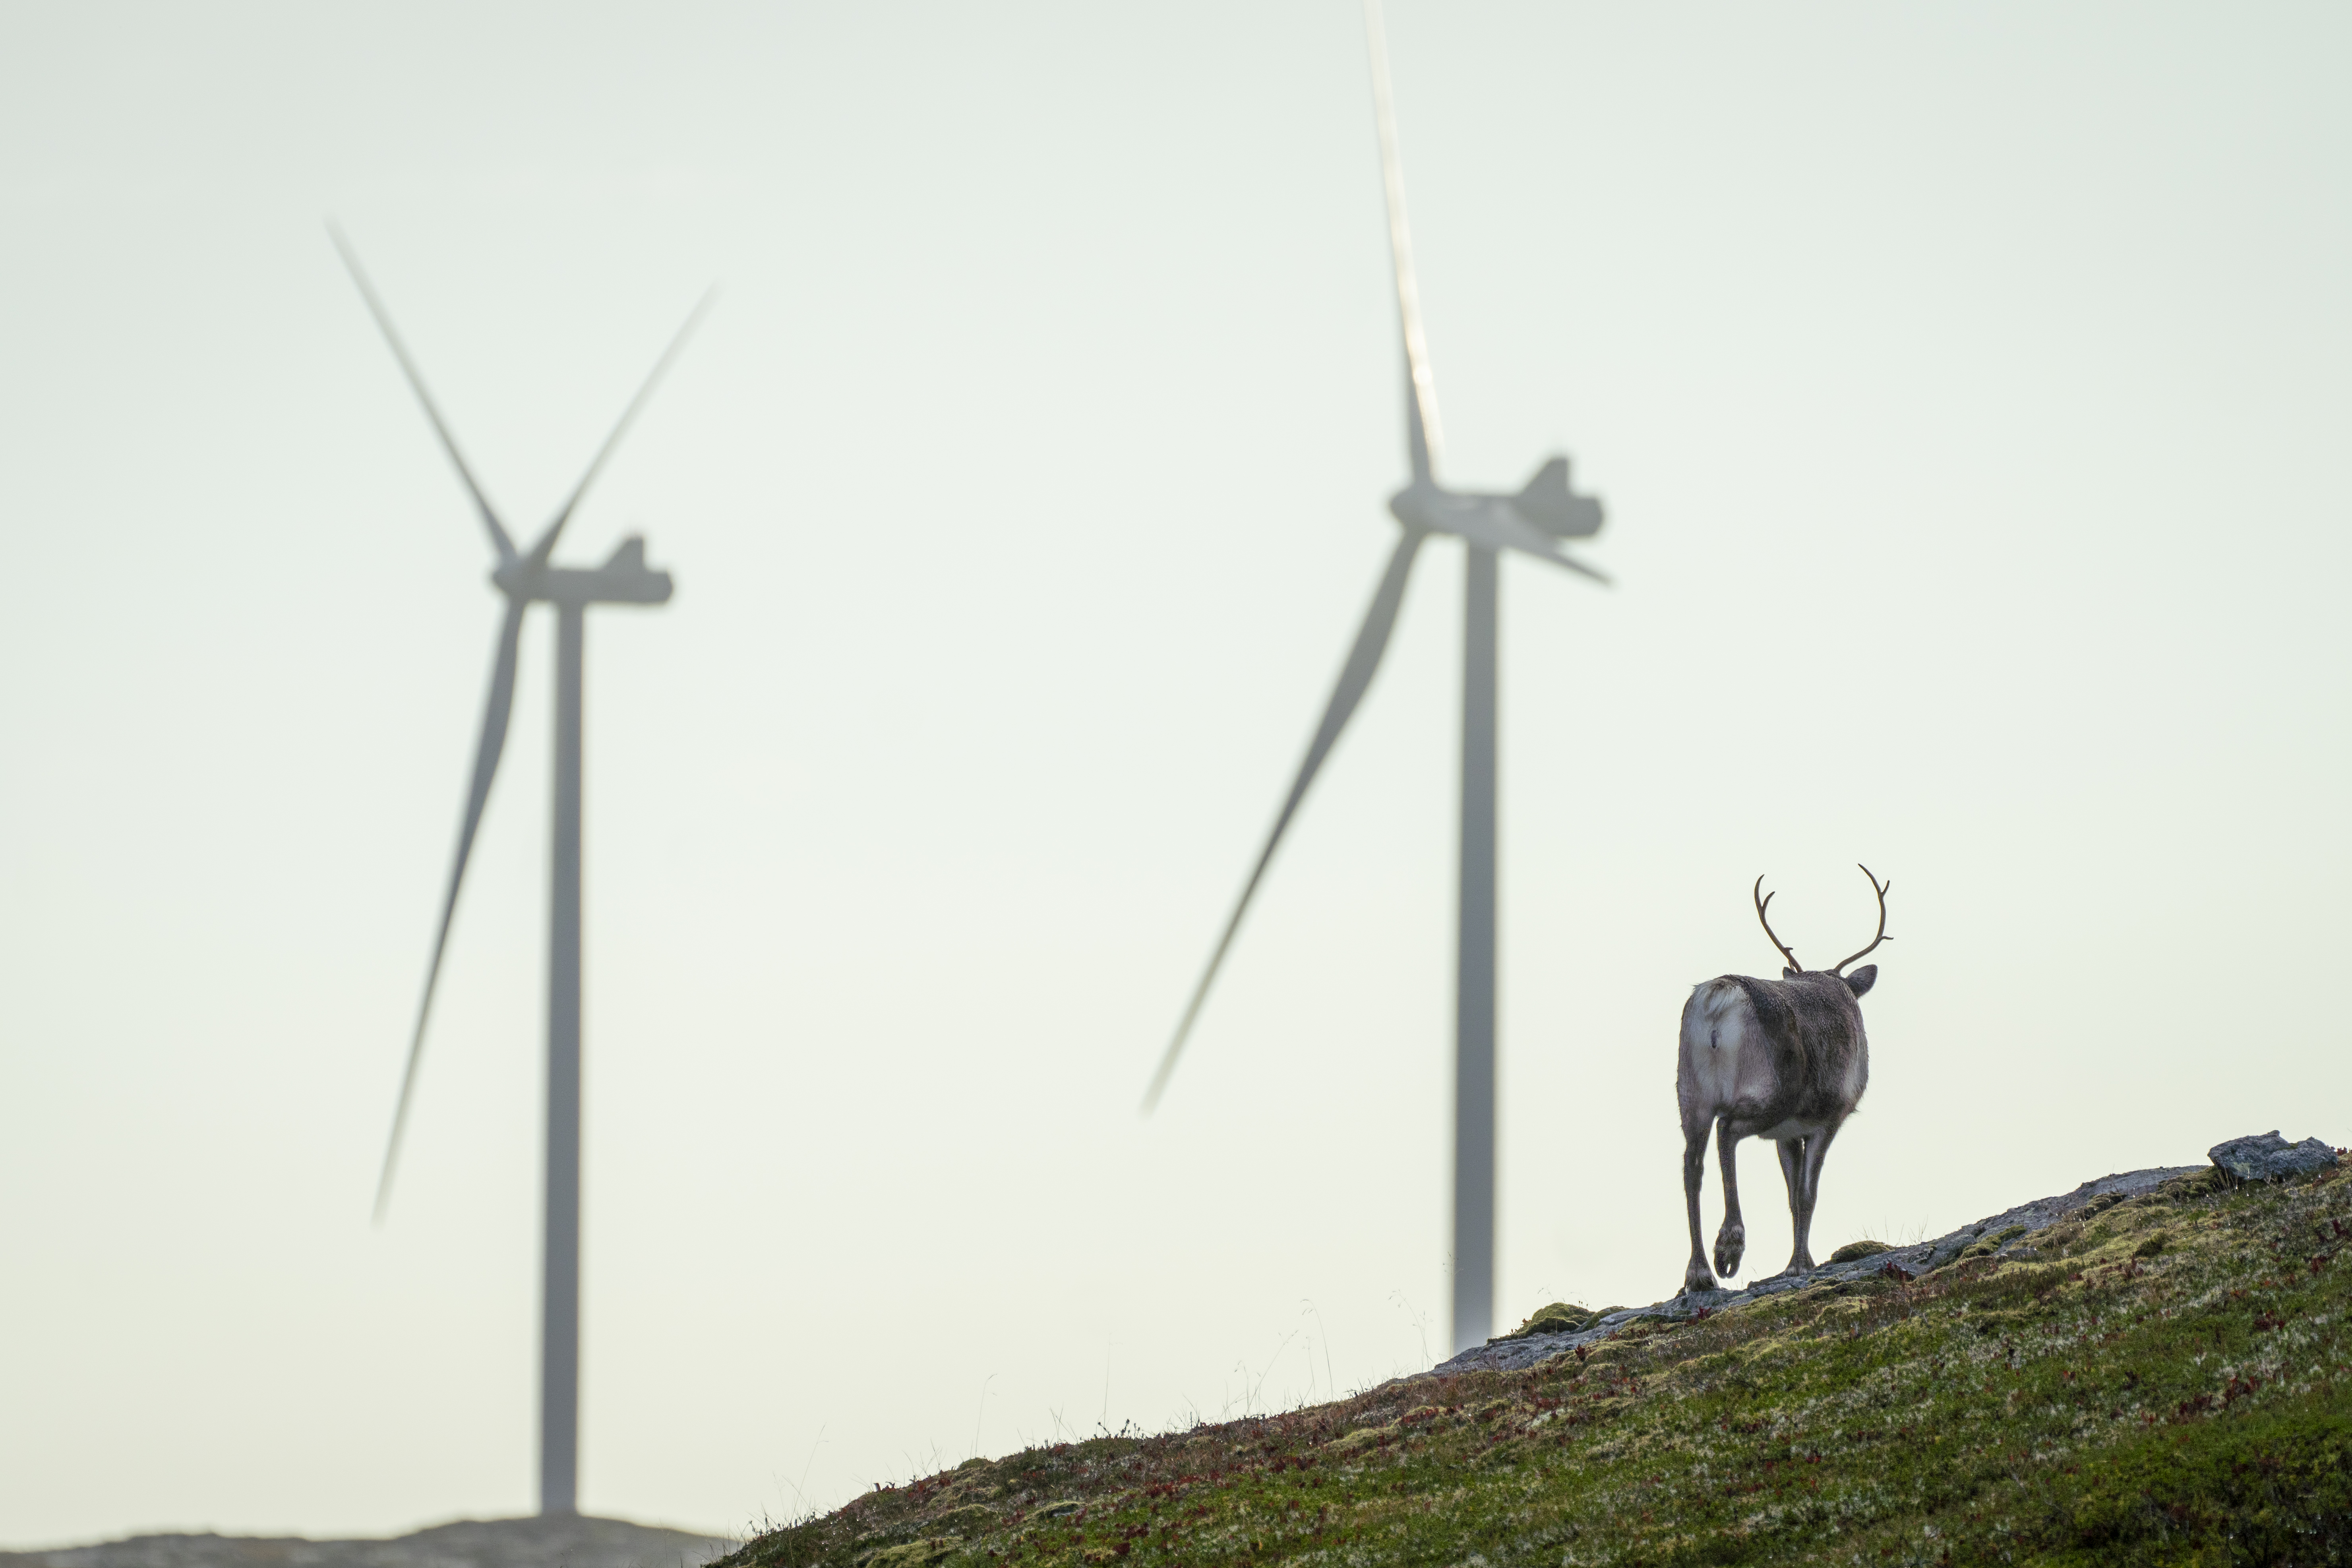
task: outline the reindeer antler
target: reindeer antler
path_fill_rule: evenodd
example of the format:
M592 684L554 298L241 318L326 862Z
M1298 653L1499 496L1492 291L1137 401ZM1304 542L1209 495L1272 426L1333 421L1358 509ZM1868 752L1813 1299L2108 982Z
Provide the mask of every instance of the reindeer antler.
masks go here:
M1762 878L1760 874L1752 891L1758 914L1769 938L1782 955L1789 969L1802 972L1802 965L1790 950L1782 943L1769 926L1768 910L1772 895L1764 895L1759 891Z
M1846 965L1864 956L1888 938L1885 931L1886 916L1885 906L1885 896L1892 880L1883 884L1864 866L1857 864L1874 888L1879 905L1879 918L1877 932L1873 941L1868 946L1839 963L1832 970L1832 973L1841 973Z

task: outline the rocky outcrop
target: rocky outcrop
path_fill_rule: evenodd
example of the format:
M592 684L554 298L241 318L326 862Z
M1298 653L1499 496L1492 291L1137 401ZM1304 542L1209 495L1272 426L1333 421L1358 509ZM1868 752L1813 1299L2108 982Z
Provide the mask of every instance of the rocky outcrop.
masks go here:
M734 1548L731 1541L610 1519L573 1515L452 1522L396 1538L315 1541L298 1537L239 1537L204 1533L148 1535L93 1545L0 1553L0 1568L699 1568Z
M2320 1138L2309 1138L2299 1143L2288 1144L2275 1130L2267 1133L2236 1138L2214 1146L2208 1153L2216 1167L2238 1181L2279 1181L2312 1174L2338 1163L2336 1151Z

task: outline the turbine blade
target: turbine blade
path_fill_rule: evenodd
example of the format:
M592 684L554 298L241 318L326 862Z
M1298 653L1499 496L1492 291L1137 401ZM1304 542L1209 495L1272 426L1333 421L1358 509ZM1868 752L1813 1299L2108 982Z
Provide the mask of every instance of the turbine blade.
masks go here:
M1426 532L1409 528L1395 548L1294 783L1143 1100L1142 1111L1148 1115L1159 1100L1238 927L1281 839L1308 788L1369 686L1383 655L1396 620L1409 572Z
M446 425L425 387L422 378L348 240L337 226L330 222L328 231L376 321L395 355L449 457L475 500L502 564L513 562L518 555L510 538L458 449Z
M1563 553L1543 552L1541 558L1566 569L1582 575L1604 586L1613 586L1613 579L1601 572Z
M1407 218L1400 154L1394 120L1391 80L1380 0L1363 0L1377 128L1381 158L1384 195L1406 367L1409 448L1415 479L1432 479L1434 463L1441 457L1442 435L1434 395L1433 375L1423 331Z
M501 755L512 705L520 630L527 600L509 595L499 637L469 793L408 1057L375 1202L375 1218L380 1224L385 1212L400 1145L418 1070L425 1031L463 876Z
M716 286L706 292L656 363L562 509L534 545L530 556L533 564L544 567L561 533L588 488L690 334L716 299Z
M1613 585L1612 581L1604 574L1564 553L1557 542L1507 507L1494 514L1503 542L1511 549L1580 574L1605 585Z

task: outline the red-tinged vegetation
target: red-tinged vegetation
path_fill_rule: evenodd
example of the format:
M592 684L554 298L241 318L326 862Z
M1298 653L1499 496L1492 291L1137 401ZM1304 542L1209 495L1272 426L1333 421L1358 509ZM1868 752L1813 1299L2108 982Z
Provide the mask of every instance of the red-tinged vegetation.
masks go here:
M2226 1187L2191 1177L2036 1235L2040 1262L1973 1256L1916 1278L1899 1268L1677 1322L1645 1321L1525 1371L1403 1380L1331 1405L1186 1431L1055 1445L925 1477L751 1541L724 1568L977 1568L982 1564L1459 1564L1942 1563L2317 1563L2352 1560L2352 1347L2344 1335L2352 1272L2326 1266L2352 1223L2352 1185L2322 1177L2289 1187Z

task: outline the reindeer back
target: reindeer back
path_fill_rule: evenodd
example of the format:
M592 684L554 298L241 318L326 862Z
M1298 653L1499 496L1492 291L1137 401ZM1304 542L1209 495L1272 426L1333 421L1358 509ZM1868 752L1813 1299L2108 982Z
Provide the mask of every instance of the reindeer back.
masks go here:
M1854 1108L1867 1084L1867 1040L1858 1002L1844 980L1829 972L1809 971L1771 981L1748 976L1726 976L1744 991L1771 1049L1780 1089L1775 1111L1805 1121L1834 1121Z

